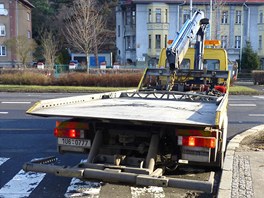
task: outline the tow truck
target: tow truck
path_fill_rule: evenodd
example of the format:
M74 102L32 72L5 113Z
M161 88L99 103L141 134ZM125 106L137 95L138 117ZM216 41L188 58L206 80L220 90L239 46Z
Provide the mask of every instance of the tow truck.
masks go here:
M84 180L92 180L141 186L155 186L185 188L195 189L210 192L212 188L212 177L207 181L196 181L172 177L165 174L169 171L174 171L178 167L188 165L216 167L222 169L226 144L228 119L227 114L227 108L230 77L228 71L206 68L203 61L204 53L204 39L206 27L209 22L202 11L196 11L191 18L185 24L172 43L166 50L166 66L157 68L146 68L138 87L132 90L103 93L72 97L44 100L37 102L28 110L27 114L46 117L61 117L64 121L58 121L54 130L54 134L58 141L57 146L59 153L82 153L87 154L87 160L83 161L75 166L61 166L51 163L52 158L44 158L40 160L24 163L23 170L28 171L49 173L65 177L74 177ZM196 38L193 69L185 69L180 67L190 43ZM227 58L226 53L223 49L223 57L218 53L213 54L220 64L227 64Z

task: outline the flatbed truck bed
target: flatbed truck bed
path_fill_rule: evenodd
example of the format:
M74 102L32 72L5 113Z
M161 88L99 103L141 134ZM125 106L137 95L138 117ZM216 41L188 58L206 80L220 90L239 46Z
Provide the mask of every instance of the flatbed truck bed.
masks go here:
M127 92L113 92L101 94L95 94L64 99L54 99L41 101L31 108L27 113L40 116L54 116L76 118L96 119L101 120L116 120L130 122L145 122L159 124L186 125L189 126L214 126L218 125L217 120L217 113L221 111L221 106L217 100L209 101L199 101L201 102L192 101L189 97L193 94L186 95L186 93L172 92L168 95L164 96L164 93L154 92L151 93L147 92L129 91ZM188 96L186 99L180 99L184 95ZM206 97L202 95L198 97ZM159 98L163 95L163 98ZM213 96L211 99L215 99Z

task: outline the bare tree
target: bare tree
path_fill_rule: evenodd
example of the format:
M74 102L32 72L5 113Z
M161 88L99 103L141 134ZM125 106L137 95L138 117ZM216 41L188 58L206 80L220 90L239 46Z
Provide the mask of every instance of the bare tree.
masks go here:
M52 31L47 30L43 30L41 35L40 37L41 45L43 49L43 57L45 58L45 62L50 68L54 68L54 65L59 46L59 39L56 39Z
M9 39L5 41L5 45L9 48L16 54L17 62L21 63L23 67L26 67L26 62L27 64L29 60L32 59L32 54L35 50L37 46L36 42L32 39L30 39L25 36L17 36L17 37Z
M100 15L98 10L98 6L96 5L97 1L95 0L75 0L71 10L67 16L65 20L65 36L69 44L73 46L76 49L86 54L87 67L87 71L89 74L89 54L96 49L99 50L95 46L99 41L97 36L101 33L101 28L103 27L102 23L102 19Z
M96 22L93 25L93 30L94 28L93 35L93 43L92 47L94 55L95 55L96 65L99 65L98 56L98 51L101 45L102 46L106 40L107 36L105 29L104 30L105 25L105 21L101 15L98 15Z

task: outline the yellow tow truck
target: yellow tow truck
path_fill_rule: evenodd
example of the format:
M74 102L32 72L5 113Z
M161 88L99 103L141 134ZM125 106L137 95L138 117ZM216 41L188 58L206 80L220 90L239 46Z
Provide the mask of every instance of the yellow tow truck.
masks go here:
M163 61L168 63L162 68L146 68L138 87L133 90L122 91L39 101L26 112L31 115L49 117L61 117L66 119L57 123L54 132L58 142L58 152L63 153L82 153L87 154L87 160L73 167L50 164L50 158L25 163L23 169L27 171L44 172L66 177L74 177L86 180L106 181L112 183L126 184L144 186L154 186L188 188L210 192L213 186L212 180L206 181L196 181L168 176L168 171L174 171L178 166L197 165L222 168L225 153L228 121L227 108L230 76L228 71L221 68L227 68L227 56L225 50L220 50L222 55L214 49L204 49L204 33L209 20L205 18L203 11L196 11L191 19L187 21L173 42L165 51ZM196 37L196 43L194 49L188 49L194 54L189 56L187 51L190 43ZM189 68L182 63L184 57L189 58ZM204 59L208 60L208 67L204 66Z

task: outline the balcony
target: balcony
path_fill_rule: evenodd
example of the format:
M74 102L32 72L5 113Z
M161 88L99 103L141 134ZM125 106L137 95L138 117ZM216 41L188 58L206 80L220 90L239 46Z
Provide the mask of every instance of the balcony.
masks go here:
M125 25L125 35L123 36L135 35L136 33L136 25Z
M147 29L150 30L169 30L169 24L167 23L148 23L147 25Z

